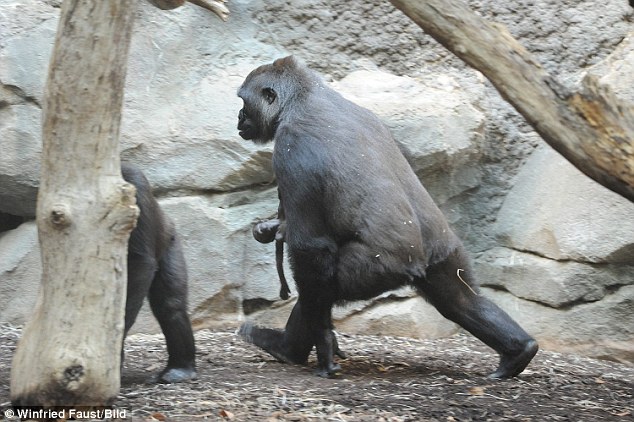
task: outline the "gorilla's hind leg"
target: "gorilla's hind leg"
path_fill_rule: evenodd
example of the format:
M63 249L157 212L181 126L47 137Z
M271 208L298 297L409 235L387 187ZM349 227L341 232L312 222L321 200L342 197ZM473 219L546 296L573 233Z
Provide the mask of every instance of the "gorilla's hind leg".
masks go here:
M156 381L168 383L180 382L195 379L197 375L195 363L195 346L191 323L187 311L187 274L185 262L180 242L177 237L173 237L159 264L159 268L152 283L149 294L151 308L163 331L166 341L169 358L167 366L157 377Z
M478 293L472 278L472 271L463 250L460 248L444 261L433 265L428 268L426 278L417 282L417 287L427 300L445 317L457 323L498 353L500 357L499 365L496 371L489 375L490 378L507 378L516 376L523 371L538 351L538 343L518 325L509 315L488 299Z
M296 303L287 322L285 329L281 330L258 327L249 322L242 325L238 333L244 340L261 348L282 362L296 364L306 364L309 355L314 345L314 343L308 333L307 324L302 315L299 303Z
M310 353L315 345L315 341L311 338L307 323L302 314L301 307L298 301L295 305L287 322L285 329L281 330L259 327L255 326L249 322L242 325L238 333L244 340L259 347L267 352L277 359L282 362L294 364L306 364ZM333 347L333 356L337 356L342 359L346 359L346 355L339 347L336 336L331 327L329 334Z

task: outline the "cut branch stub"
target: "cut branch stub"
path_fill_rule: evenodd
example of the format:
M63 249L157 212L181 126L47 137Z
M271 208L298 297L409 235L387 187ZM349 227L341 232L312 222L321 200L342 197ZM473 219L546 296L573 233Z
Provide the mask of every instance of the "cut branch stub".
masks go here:
M49 221L52 227L61 230L66 228L70 226L72 221L71 214L69 207L65 204L54 204L51 208L49 215Z

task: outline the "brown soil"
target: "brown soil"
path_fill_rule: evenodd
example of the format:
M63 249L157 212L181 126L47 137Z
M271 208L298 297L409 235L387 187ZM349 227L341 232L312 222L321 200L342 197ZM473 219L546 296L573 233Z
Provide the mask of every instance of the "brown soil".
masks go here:
M499 381L486 379L486 374L495 370L497 356L471 336L461 335L439 340L424 340L371 336L339 336L340 347L348 353L348 359L340 361L344 374L338 379L322 379L313 375L314 359L308 367L283 364L251 345L246 344L232 332L203 330L196 333L199 379L189 383L169 385L146 384L145 380L153 373L161 369L167 359L162 336L136 335L126 340L126 356L121 391L116 406L127 411L126 421L192 421L215 420L254 421L628 421L634 420L634 368L615 363L544 351L540 351L524 373L515 379ZM10 360L20 331L10 326L0 326L0 409L9 406L9 384Z

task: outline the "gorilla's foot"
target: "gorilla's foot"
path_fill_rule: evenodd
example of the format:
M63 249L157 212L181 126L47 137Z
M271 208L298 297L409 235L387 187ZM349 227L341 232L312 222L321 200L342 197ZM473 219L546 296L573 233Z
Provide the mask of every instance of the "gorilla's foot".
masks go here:
M348 358L347 354L341 350L337 347L335 350L334 354L341 359L345 359L344 360Z
M532 339L527 341L523 349L518 353L511 355L503 355L501 356L499 365L496 371L489 375L488 378L495 379L510 378L516 376L522 372L534 357L538 350L538 343Z
M338 364L334 364L327 368L318 368L314 371L315 375L316 375L323 378L336 378L340 375L341 371L341 366Z
M197 371L193 368L170 368L168 367L158 374L151 379L151 382L156 383L173 383L184 382L197 379Z
M293 364L306 364L308 353L294 353L285 345L284 332L281 330L258 327L249 322L243 323L237 333L240 336L247 342L255 345L267 352L281 362Z

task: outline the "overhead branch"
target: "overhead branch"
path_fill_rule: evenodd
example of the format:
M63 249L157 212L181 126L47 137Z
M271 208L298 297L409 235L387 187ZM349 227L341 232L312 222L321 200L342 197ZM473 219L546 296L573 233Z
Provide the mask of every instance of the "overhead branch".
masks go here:
M225 6L226 0L187 0L191 3L211 11L218 16L224 21L227 21L230 13L229 9ZM147 0L153 5L163 10L170 10L181 6L185 4L186 0Z
M634 202L634 110L631 105L622 102L609 92L609 88L600 86L595 76L585 77L580 92L571 92L544 70L534 57L512 37L504 26L489 22L474 13L463 1L457 0L391 0L392 4L401 10L431 36L465 62L485 75L505 99L520 112L545 141L585 174L604 186Z

